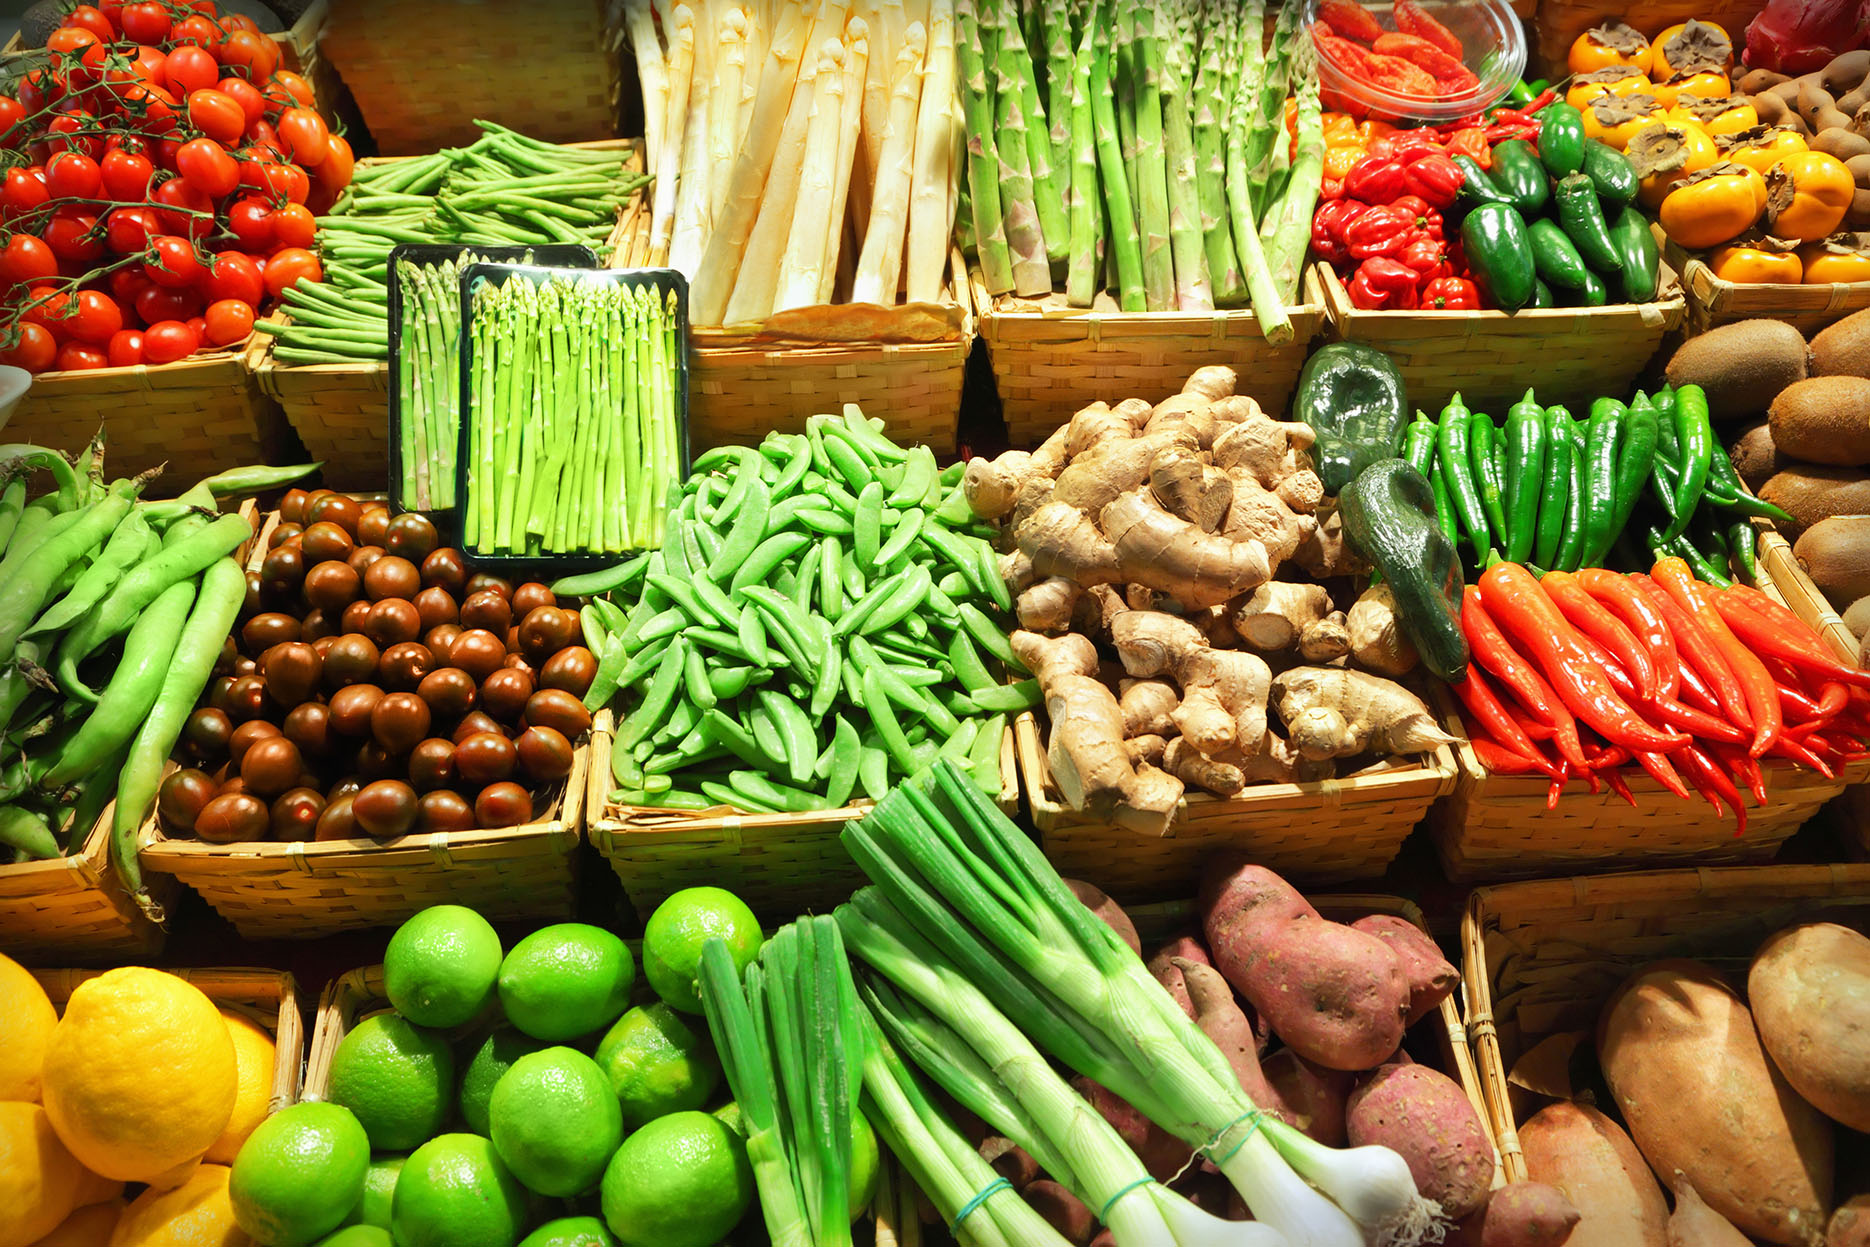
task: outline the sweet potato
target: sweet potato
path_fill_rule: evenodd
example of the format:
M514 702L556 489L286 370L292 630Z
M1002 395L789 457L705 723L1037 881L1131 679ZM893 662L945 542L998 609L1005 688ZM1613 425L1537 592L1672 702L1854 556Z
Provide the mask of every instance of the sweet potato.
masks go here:
M1067 1241L1076 1245L1088 1244L1098 1228L1095 1215L1084 1203L1063 1186L1049 1179L1038 1179L1023 1189L1020 1194L1032 1208Z
M1252 1103L1263 1108L1272 1108L1277 1099L1260 1066L1257 1041L1251 1024L1237 1002L1227 981L1211 966L1183 959L1177 962L1194 1008L1197 1027L1218 1047L1233 1069L1241 1087Z
M1385 1065L1354 1091L1347 1106L1347 1135L1351 1146L1378 1145L1389 1147L1405 1159L1420 1195L1439 1204L1444 1214L1458 1220L1486 1204L1494 1172L1493 1146L1465 1093L1456 1082L1423 1065Z
M1250 863L1243 856L1216 860L1204 875L1197 900L1209 948L1224 976L1233 982L1235 975L1226 961L1221 960L1220 946L1224 944L1231 950L1244 943L1243 956L1253 955L1252 941L1241 938L1250 930L1268 923L1287 922L1300 917L1318 918L1317 911L1294 889L1271 870Z
M1855 1196L1840 1205L1833 1213L1829 1221L1824 1242L1825 1247L1870 1247L1870 1194Z
M992 1166L998 1175L1004 1178L1016 1189L1022 1189L1041 1175L1038 1164L1025 1150L1003 1136L989 1136L980 1143L977 1149L982 1158Z
M1835 923L1811 923L1789 928L1769 938L1757 953L1748 976L1748 994L1760 1040L1780 1073L1799 1095L1829 1117L1856 1130L1870 1132L1870 938Z
M1071 1085L1115 1130L1157 1181L1165 1182L1180 1169L1191 1153L1189 1147L1147 1118L1119 1096L1090 1079L1080 1076L1071 1080Z
M1542 1109L1520 1127L1519 1138L1531 1180L1556 1188L1580 1213L1571 1241L1590 1247L1667 1247L1668 1203L1639 1151L1622 1129L1596 1109L1572 1102L1559 1102Z
M1674 1184L1675 1206L1668 1223L1668 1247L1751 1247L1748 1239L1726 1219L1704 1202L1690 1183L1678 1175Z
M1306 1061L1288 1047L1271 1054L1261 1062L1261 1069L1275 1096L1273 1111L1295 1128L1327 1146L1342 1147L1346 1142L1346 1105L1353 1086L1353 1076L1348 1073L1324 1068Z
M1831 1191L1833 1148L1831 1123L1798 1096L1767 1059L1747 1008L1712 968L1696 961L1658 961L1632 975L1612 996L1598 1022L1598 1050L1605 1078L1635 1141L1659 1174L1683 1174L1706 1202L1746 1234L1776 1244L1805 1244L1821 1232Z
M1570 1240L1581 1218L1579 1210L1556 1188L1542 1183L1529 1181L1510 1184L1493 1191L1484 1211L1480 1247L1561 1247Z
M1108 926L1140 957L1141 953L1141 942L1135 927L1128 915L1104 892L1091 884L1076 879L1064 879L1064 883L1080 901Z
M1409 987L1409 1008L1406 1024L1412 1025L1439 1007L1459 982L1459 972L1442 954L1440 949L1429 935L1412 922L1394 915L1373 914L1351 923L1352 928L1381 939L1396 953Z
M1195 1010L1187 989L1182 971L1175 963L1178 959L1211 964L1205 946L1195 936L1181 936L1158 948L1147 960L1146 965L1151 973L1191 1019L1195 1016Z

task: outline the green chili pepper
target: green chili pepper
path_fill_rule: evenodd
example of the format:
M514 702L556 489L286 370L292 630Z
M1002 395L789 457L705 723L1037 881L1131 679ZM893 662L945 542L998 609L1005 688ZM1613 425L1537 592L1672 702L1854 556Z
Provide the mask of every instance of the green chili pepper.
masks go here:
M1743 518L1729 523L1725 531L1725 535L1732 560L1739 568L1746 579L1751 582L1757 582L1760 577L1756 553L1758 534L1751 520Z
M1580 565L1591 565L1600 560L1614 538L1616 454L1624 413L1623 405L1613 399L1600 399L1594 404L1587 428L1585 471L1585 536Z
M1452 503L1446 477L1438 457L1430 469L1429 478L1434 498L1438 522L1451 544L1459 541L1459 525L1455 509Z
M1565 518L1571 491L1570 486L1573 456L1570 435L1570 415L1563 407L1555 406L1545 410L1545 451L1544 478L1539 499L1533 558L1538 565L1550 569L1561 565L1557 562L1565 533Z
M1698 506L1707 483L1715 450L1715 441L1704 393L1699 386L1685 385L1676 392L1675 428L1682 451L1682 477L1674 492L1674 517L1664 535L1671 541L1682 534Z
M1524 307L1533 299L1536 277L1532 248L1526 224L1517 211L1508 204L1488 202L1480 204L1468 213L1460 228L1464 250L1475 278L1496 305L1509 313Z
M1426 476L1430 471L1435 455L1435 440L1438 427L1418 410L1417 419L1407 428L1403 457Z
M1441 414L1437 438L1437 464L1444 470L1451 500L1477 558L1483 558L1489 546L1487 517L1477 489L1471 464L1468 423L1470 415L1457 392Z
M1611 538L1622 531L1630 521L1636 505L1653 473L1658 420L1653 409L1646 399L1627 408L1621 444L1618 448L1613 490L1614 512L1611 524ZM1598 554L1598 562L1609 551L1607 543Z
M1610 236L1594 186L1590 178L1579 172L1559 179L1555 194L1559 222L1587 264L1601 273L1613 274L1621 271L1622 259Z
M1468 419L1470 460L1490 530L1489 546L1504 545L1507 539L1507 529L1503 482L1499 459L1495 453L1498 430L1488 414L1475 412Z
M1509 410L1505 432L1506 444L1505 503L1508 520L1506 539L1506 556L1510 561L1523 563L1531 556L1537 536L1538 517L1545 479L1546 440L1543 410L1535 400L1534 391L1529 388L1521 401Z
M1552 176L1558 179L1577 174L1584 164L1585 132L1581 111L1559 100L1536 113L1541 123L1538 148L1541 161Z

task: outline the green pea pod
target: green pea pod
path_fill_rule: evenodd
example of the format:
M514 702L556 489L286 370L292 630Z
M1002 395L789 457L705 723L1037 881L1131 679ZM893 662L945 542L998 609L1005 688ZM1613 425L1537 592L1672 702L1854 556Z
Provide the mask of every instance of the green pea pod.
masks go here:
M1530 557L1536 540L1538 515L1545 481L1546 442L1543 410L1535 400L1533 390L1528 388L1522 400L1509 410L1505 432L1506 443L1505 506L1508 520L1506 531L1506 556L1510 561L1523 563Z
M1490 544L1488 537L1488 520L1475 481L1470 454L1468 421L1470 414L1457 393L1445 408L1438 423L1437 446L1437 463L1445 472L1450 498L1477 559L1484 558Z
M1575 173L1559 180L1555 195L1558 218L1565 233L1573 242L1587 265L1601 273L1616 274L1623 268L1620 252L1613 243L1591 179L1583 174Z
M1470 460L1489 527L1488 546L1505 545L1507 538L1507 529L1503 475L1495 455L1495 447L1498 431L1490 416L1476 411L1468 419Z
M278 467L260 465L235 468L204 478L196 483L190 492L205 491L214 498L239 497L261 493L280 488L311 474L321 468L323 461Z
M60 847L45 819L37 813L16 804L0 805L0 846L18 850L29 860L45 860L60 857Z
M1561 566L1557 561L1565 532L1565 517L1570 498L1570 484L1572 461L1572 446L1569 434L1570 416L1560 407L1552 407L1544 413L1546 435L1543 479L1538 504L1533 560L1539 567L1554 568Z
M1674 492L1674 517L1664 535L1670 542L1680 536L1698 507L1710 473L1716 445L1704 393L1698 385L1685 385L1676 392L1675 428L1682 453L1682 477Z

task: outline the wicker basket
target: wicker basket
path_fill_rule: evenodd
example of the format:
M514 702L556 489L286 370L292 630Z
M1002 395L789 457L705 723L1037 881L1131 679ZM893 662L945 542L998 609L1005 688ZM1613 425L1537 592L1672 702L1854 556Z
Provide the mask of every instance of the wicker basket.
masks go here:
M1223 363L1236 367L1242 392L1276 415L1285 409L1312 340L1323 321L1323 308L1312 286L1304 303L1288 309L1295 337L1285 346L1269 346L1251 310L1219 310L1208 314L1136 313L1065 308L1057 296L1042 301L989 294L977 268L970 270L971 292L1004 414L1010 445L1035 446L1083 406L1100 398L1133 394L1152 399L1178 391L1191 373L1203 365Z
M610 863L643 921L674 891L693 886L715 885L735 892L761 917L782 919L807 911L824 912L845 899L866 880L837 837L844 823L869 811L871 803L863 800L830 812L726 814L627 807L610 802L613 717L608 710L599 712L592 736L587 803L590 841ZM997 804L1011 816L1018 807L1018 783L1010 729L1002 743L1001 764L1004 781Z
M1718 969L1743 973L1763 939L1793 923L1832 920L1863 929L1870 918L1870 865L1829 865L1661 871L1520 883L1477 889L1470 898L1462 927L1467 1029L1509 1181L1528 1177L1517 1136L1518 1121L1537 1107L1510 1089L1507 1073L1522 1054L1539 1041L1566 1032L1593 1033L1602 1004L1630 972L1651 961L1682 956L1707 960Z
M1762 318L1787 322L1808 338L1846 315L1870 306L1870 282L1812 284L1736 283L1717 278L1707 264L1671 243L1667 250L1668 262L1681 272L1687 303L1687 325L1690 335L1703 333L1714 327L1746 319Z
M612 34L605 14L615 8L592 0L530 5L441 0L333 0L319 46L349 86L379 151L394 155L422 154L477 138L476 118L494 121L546 142L567 142L609 137L616 133L619 79ZM422 56L410 56L411 39L421 40Z
M291 974L269 970L238 968L185 968L164 971L193 984L217 1006L240 1013L266 1030L275 1043L275 1058L270 1087L269 1114L296 1102L300 1097L306 1050L306 1034L295 982ZM46 969L32 972L60 1012L78 985L105 972L99 970Z
M1437 413L1457 389L1472 410L1501 409L1532 386L1543 403L1578 402L1628 389L1661 345L1665 334L1683 324L1686 306L1673 272L1665 264L1661 292L1656 302L1587 308L1526 310L1511 315L1498 311L1433 312L1360 310L1352 306L1342 282L1328 265L1314 265L1307 276L1319 286L1330 323L1329 336L1381 349L1396 357L1412 406Z
M1763 9L1765 0L1655 0L1637 7L1613 0L1536 0L1535 39L1529 51L1528 74L1560 79L1567 75L1567 52L1579 34L1603 22L1617 20L1628 22L1651 38L1668 27L1692 18L1720 24L1733 40L1737 55L1744 42L1746 25Z
M1190 790L1168 835L1154 839L1116 826L1065 806L1050 772L1039 724L1031 713L1020 715L1013 728L1022 784L1046 856L1062 874L1092 883L1123 903L1189 895L1205 862L1217 852L1240 851L1297 883L1323 883L1380 877L1435 798L1451 790L1457 777L1454 757L1447 749L1400 764L1382 764L1345 779L1311 783L1255 785L1233 799Z

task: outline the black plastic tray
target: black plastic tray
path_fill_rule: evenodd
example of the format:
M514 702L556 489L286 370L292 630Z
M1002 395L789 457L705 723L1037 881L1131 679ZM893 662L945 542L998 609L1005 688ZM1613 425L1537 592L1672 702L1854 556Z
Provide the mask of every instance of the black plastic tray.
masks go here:
M520 263L532 262L557 268L596 269L599 261L593 249L580 244L553 244L533 246L464 244L399 244L391 250L388 265L388 322L389 334L388 395L389 413L388 474L387 494L393 512L411 509L403 505L400 488L403 468L401 450L400 371L402 300L397 261L406 260L421 266L438 265L469 252L493 262ZM452 500L444 507L434 509L431 514L451 513L455 504Z
M676 295L677 383L675 419L678 442L677 479L670 484L669 501L674 505L691 467L688 423L690 331L687 279L677 270L668 268L584 270L567 266L489 262L472 264L463 271L460 282L462 337L463 348L460 352L462 408L457 463L468 463L474 417L471 385L473 365L472 337L473 291L482 280L500 285L510 280L524 280L540 286L552 278L573 274L615 285L645 287ZM478 567L519 573L593 570L612 565L633 551L584 553L572 552L531 556L479 551L468 547L462 534L462 552ZM464 514L470 477L466 471L456 472L456 512Z

